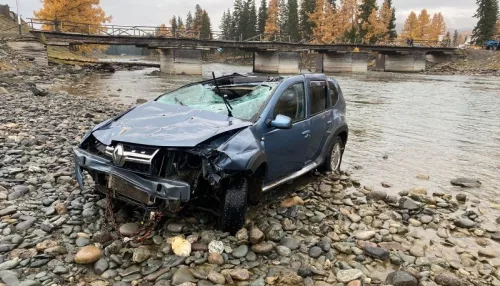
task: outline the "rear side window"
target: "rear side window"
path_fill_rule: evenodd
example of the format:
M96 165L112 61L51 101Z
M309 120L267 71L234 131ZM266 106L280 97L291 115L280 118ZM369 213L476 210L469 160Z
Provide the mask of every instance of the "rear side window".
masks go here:
M338 92L333 82L329 82L330 93L331 101L331 105L334 106L335 106L337 102L339 97Z
M274 112L274 116L279 114L287 116L291 118L293 122L301 121L301 120L305 119L305 98L304 83L297 83L288 87L282 94L278 100L275 107Z
M311 81L310 83L310 87L311 109L311 115L313 115L321 112L327 109L328 108L327 91L327 86L325 81Z

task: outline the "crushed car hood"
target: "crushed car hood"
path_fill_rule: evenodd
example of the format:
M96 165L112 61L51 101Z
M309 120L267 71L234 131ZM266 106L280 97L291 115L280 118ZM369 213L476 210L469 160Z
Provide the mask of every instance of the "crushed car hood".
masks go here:
M237 129L243 128L252 125L252 123L220 114L178 105L170 105L153 101L136 107L104 125L96 129L92 133L96 139L109 146L113 141L125 142L146 145L165 147L193 147L204 141L205 141L216 135Z

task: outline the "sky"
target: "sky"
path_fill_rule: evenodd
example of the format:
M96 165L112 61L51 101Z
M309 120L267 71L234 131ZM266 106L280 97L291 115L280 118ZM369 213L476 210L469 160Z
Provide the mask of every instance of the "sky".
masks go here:
M113 16L112 24L121 25L157 26L163 23L168 23L173 15L179 15L184 19L189 11L194 11L195 4L200 4L201 7L207 11L212 21L212 29L217 31L223 11L233 7L233 0L123 0L101 0L101 5L105 12ZM449 29L470 30L475 26L477 19L473 18L476 8L476 0L393 0L396 11L398 30L402 29L403 22L411 11L419 11L425 8L431 13L441 12L444 16ZM23 18L29 18L33 16L33 11L42 7L42 0L18 0L20 4L20 13ZM0 0L0 4L8 4L15 12L16 0ZM257 5L261 0L256 0Z

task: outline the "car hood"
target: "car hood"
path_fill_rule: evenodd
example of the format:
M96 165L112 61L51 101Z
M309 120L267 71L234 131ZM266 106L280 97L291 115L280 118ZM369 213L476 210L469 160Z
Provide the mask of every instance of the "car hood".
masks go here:
M205 141L216 135L237 129L243 128L252 125L252 122L242 120L216 113L178 105L170 105L153 101L136 107L120 116L97 128L92 133L96 139L109 146L113 141L125 142L146 145L165 147L193 147L204 141Z

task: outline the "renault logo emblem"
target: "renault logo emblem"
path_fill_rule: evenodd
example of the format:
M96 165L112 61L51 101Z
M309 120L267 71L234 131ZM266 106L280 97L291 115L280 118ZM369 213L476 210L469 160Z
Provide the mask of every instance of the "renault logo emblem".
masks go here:
M122 144L121 144L117 144L113 151L112 157L114 165L122 167L125 161L124 150L124 148Z

